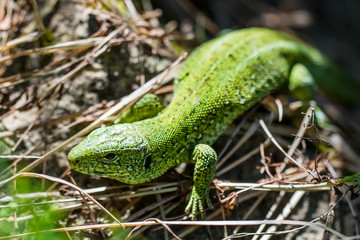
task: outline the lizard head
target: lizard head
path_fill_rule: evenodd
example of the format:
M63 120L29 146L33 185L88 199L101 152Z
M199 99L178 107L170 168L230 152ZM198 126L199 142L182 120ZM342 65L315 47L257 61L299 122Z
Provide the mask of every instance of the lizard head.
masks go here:
M119 124L111 126L96 129L68 153L68 159L70 166L75 170L85 174L96 175L111 178L126 183L133 184L146 182L152 180L151 175L146 172L152 166L150 148L146 139L140 135L135 126L131 124Z

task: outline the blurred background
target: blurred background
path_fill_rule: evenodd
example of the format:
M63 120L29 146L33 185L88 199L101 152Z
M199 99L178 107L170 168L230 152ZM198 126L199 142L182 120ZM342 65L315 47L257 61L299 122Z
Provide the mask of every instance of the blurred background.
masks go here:
M131 186L107 179L84 175L70 170L67 161L67 153L81 138L69 143L65 141L96 120L124 97L167 68L185 51L189 52L202 43L228 31L251 27L266 27L286 32L301 39L318 49L341 67L360 75L360 1L356 0L261 0L224 0L220 1L160 0L0 0L0 181L0 213L0 236L21 237L19 234L76 226L114 222L99 207L83 199L80 194L67 186L43 179L23 178L8 182L9 177L22 170L40 173L70 181L87 190L109 210L124 222L141 221L153 217L170 220L188 219L183 213L192 181L192 165L168 172L165 176L147 185ZM359 107L344 105L326 98L320 98L318 102L327 114L331 127L311 128L303 140L297 157L303 156L306 168L319 170L324 182L360 172L360 112ZM310 221L323 215L336 203L335 210L319 221L347 236L359 235L359 215L360 203L356 186L338 190L307 192L298 201L286 219ZM293 198L294 194L272 191L268 195L256 190L233 198L237 189L213 187L211 196L215 209L207 212L209 220L227 220L266 219L268 212L275 209L271 219L275 219ZM257 149L267 138L258 126L249 139L230 156L228 162L220 169L216 178L221 182L261 183L272 179L265 169L274 174L284 157L274 146L265 145L266 159L270 159L269 165L263 162L264 158L258 151L244 164L231 168L233 163ZM233 148L260 118L272 119L277 110L272 107L276 98L280 99L286 110L284 122L280 123L274 121L269 128L285 149L291 144L303 117L304 108L290 109L295 100L284 91L274 93L259 106L256 113L248 114L243 127L235 137L230 137L244 117L237 119L213 146L220 154L228 140L233 139L229 149ZM226 239L242 237L246 239L268 239L268 236L249 236L259 230L258 226L241 227L203 227L173 226L174 232L183 239ZM130 230L118 228L94 230L45 232L20 239L124 239ZM331 239L322 229L307 229L275 235L272 239ZM171 239L172 235L158 227L143 227L132 235L134 239ZM171 100L173 85L169 84L155 91L166 104ZM285 180L301 175L301 171L292 165L287 167ZM296 179L292 183L313 183L304 177ZM288 231L292 226L280 226L278 231ZM114 119L109 119L102 124L109 125ZM156 195L154 188L164 190ZM97 190L106 186L112 189ZM168 189L168 182L174 189ZM334 222L329 217L334 216Z

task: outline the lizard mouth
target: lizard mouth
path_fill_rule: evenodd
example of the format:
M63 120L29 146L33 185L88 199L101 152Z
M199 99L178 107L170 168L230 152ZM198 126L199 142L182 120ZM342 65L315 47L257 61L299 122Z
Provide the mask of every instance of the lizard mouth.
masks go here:
M111 178L119 178L127 176L128 175L124 172L116 171L106 171L108 170L104 171L100 170L101 171L97 170L90 170L85 174L94 175L101 176Z

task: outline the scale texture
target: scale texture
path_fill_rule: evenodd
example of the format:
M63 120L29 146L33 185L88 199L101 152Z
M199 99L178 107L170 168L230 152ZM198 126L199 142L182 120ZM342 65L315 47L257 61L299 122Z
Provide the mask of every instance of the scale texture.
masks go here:
M211 207L211 202L209 198L209 187L215 171L217 158L216 154L211 145L235 118L258 102L272 91L291 79L292 70L295 65L300 64L306 68L316 83L317 87L334 97L346 101L358 101L359 82L354 81L350 75L341 71L328 60L317 50L288 35L272 30L260 28L253 28L234 31L203 44L192 52L181 69L175 82L176 86L173 100L167 107L154 117L130 123L124 123L96 129L69 153L68 160L73 169L86 174L103 176L115 179L125 183L136 184L150 181L164 174L168 169L178 165L183 162L195 163L193 190L186 211L195 214L200 212L203 217L205 202Z

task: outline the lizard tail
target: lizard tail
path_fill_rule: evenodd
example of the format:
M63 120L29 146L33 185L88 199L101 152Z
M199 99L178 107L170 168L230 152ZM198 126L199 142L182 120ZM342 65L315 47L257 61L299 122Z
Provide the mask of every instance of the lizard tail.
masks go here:
M350 71L345 70L339 67L317 50L308 46L304 46L311 49L305 50L305 54L308 61L305 61L304 65L307 67L310 72L314 77L315 81L318 86L326 95L330 96L336 100L346 104L353 105L360 105L360 76Z

